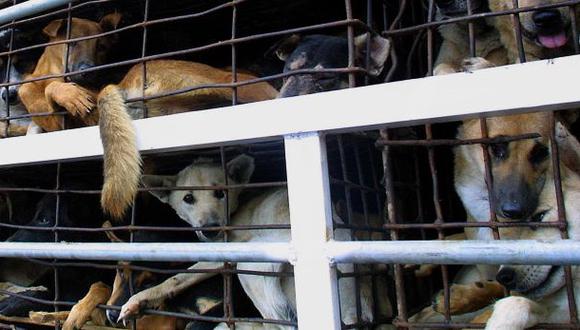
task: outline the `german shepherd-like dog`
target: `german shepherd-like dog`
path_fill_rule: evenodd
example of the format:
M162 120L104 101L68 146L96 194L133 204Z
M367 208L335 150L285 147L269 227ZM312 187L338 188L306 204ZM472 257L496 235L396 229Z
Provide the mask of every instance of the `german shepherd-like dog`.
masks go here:
M260 276L237 274L244 290L264 318L296 321L296 313L293 278L284 277ZM226 199L223 191L181 191L155 190L152 193L163 202L171 205L179 216L194 227L216 227L226 220L225 208ZM232 217L231 224L237 226L268 224L289 224L289 215L287 191L285 188L271 189L250 199L246 204L238 205L238 198L242 190L237 188L228 190L228 209ZM215 275L211 273L192 273L176 275L157 286L140 292L131 297L123 306L119 318L126 319L135 314L142 308L154 308L159 306L168 298ZM221 165L201 160L182 170L177 176L144 176L143 180L146 186L153 187L186 186L205 186L225 183L225 178ZM231 242L284 242L290 239L289 229L282 230L265 230L233 231L230 236ZM236 185L248 182L254 170L254 159L242 154L227 163L228 183ZM340 280L340 295L344 302L341 306L343 320L347 325L356 322L356 294L353 277ZM370 284L362 281L361 286L362 317L364 321L372 321L373 296ZM291 266L280 264L239 262L236 266L238 270L281 272ZM209 262L198 262L189 269L219 269L223 263ZM217 237L216 232L200 230L195 232L201 241L214 241ZM336 239L349 239L349 230L336 230ZM343 272L353 271L353 264L342 264L337 267Z
M94 108L94 102L99 86L94 86L96 79L92 73L81 73L63 78L54 78L25 83L18 89L18 95L30 114L53 113L63 109L69 113L74 125L96 125L98 121L98 113ZM64 63L68 47L65 43L47 46L39 59L33 72L25 78L32 79L52 75L62 74L66 71L71 72L86 70L104 63L106 56L114 41L113 37L104 37L96 39L84 40L69 44L68 49L68 63ZM117 27L122 17L118 12L104 16L99 23L79 18L72 18L70 30L71 38L77 38L90 36L113 30ZM67 20L59 19L51 22L43 29L43 33L48 37L50 42L66 41ZM64 123L62 116L42 116L33 117L33 121L43 130L49 132L63 129Z
M561 7L558 8L523 12L519 14L525 55L527 61L551 58L573 54L574 44L580 41L572 39L572 22L574 22L568 7ZM510 63L516 63L520 61L514 25L514 19L512 15L500 16L493 19L495 25L501 36L501 40L508 52ZM514 8L514 2L502 0L489 0L490 11L495 12L509 10ZM563 0L519 0L519 7L531 7L556 4L566 2ZM579 22L580 14L576 9L576 15L575 22Z

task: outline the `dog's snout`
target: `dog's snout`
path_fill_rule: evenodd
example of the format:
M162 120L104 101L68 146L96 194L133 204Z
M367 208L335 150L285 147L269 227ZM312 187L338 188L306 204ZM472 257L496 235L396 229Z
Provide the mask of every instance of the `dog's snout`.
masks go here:
M560 12L557 10L543 10L532 13L532 18L535 25L540 29L552 29L557 28L557 29L561 28L562 22L562 18Z
M114 310L108 309L106 312L106 314L107 318L111 325L116 325L117 323L117 321L120 315L120 310Z
M501 209L503 216L504 216L509 219L518 220L523 218L525 213L522 204L517 201L509 201L502 204Z
M95 66L91 63L87 62L80 62L76 68L75 68L76 70L74 71L81 71L89 69Z
M3 101L6 103L13 104L17 101L18 96L17 91L15 88L3 88L1 92L0 93L1 96Z
M498 272L496 276L496 280L506 288L509 290L513 290L515 288L516 280L516 273L514 269L509 267L502 267L502 269Z

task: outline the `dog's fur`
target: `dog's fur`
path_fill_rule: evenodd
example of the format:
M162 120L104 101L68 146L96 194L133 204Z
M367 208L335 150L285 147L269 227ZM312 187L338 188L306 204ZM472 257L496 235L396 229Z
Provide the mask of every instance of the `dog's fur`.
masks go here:
M562 7L553 10L531 11L519 14L521 24L524 49L526 60L530 61L574 54L573 53L574 46L573 43L578 43L578 40L572 40L571 25L572 21L568 7ZM514 19L511 15L496 17L493 21L500 34L502 42L507 49L510 61L510 63L516 63L520 61L516 36L513 23ZM513 9L513 2L502 0L489 0L490 11L496 12ZM519 7L531 7L543 5L562 3L564 0L519 0ZM576 23L580 17L577 9L576 17Z
M344 68L348 67L348 43L347 38L323 35L313 35L305 36L293 35L276 44L272 49L279 59L285 62L284 71L286 73L298 70L311 69L322 69ZM326 73L314 74L308 73L289 76L285 78L280 93L279 98L308 94L344 88L348 87L348 74ZM369 75L378 76L382 71L390 51L390 41L377 35L368 38L366 33L355 38L354 42L355 50L355 64L364 67L367 50L367 39L370 51L369 58Z
M441 35L443 40L436 59L433 72L434 75L440 75L458 72L464 68L462 62L471 56L470 52L468 26L466 22L446 24L440 26L438 30ZM476 56L483 58L497 66L505 65L508 61L507 57L507 53L500 40L500 36L496 29L492 26L491 19L473 21L475 36ZM443 21L449 18L464 16L468 14L466 4L466 0L455 0L451 2L447 1L437 1L437 20ZM471 0L471 5L474 13L486 10L484 0Z
M33 114L46 113L53 113L63 108L69 113L74 125L94 125L98 123L98 112L94 110L94 100L99 86L94 86L96 76L86 73L80 73L66 78L53 78L27 83L21 86L18 92L19 96L29 113ZM81 41L68 45L69 50L68 63L65 63L67 48L66 44L47 46L40 58L32 74L28 75L27 79L37 78L49 75L62 74L65 70L69 72L85 70L104 63L107 51L111 46L113 39L108 37ZM99 23L84 19L72 18L70 30L71 38L85 37L98 34L115 29L119 23L122 15L114 13L103 17ZM67 21L60 19L51 22L43 29L43 33L49 37L49 41L53 42L66 40ZM64 119L60 116L42 116L33 118L33 121L45 131L52 131L64 129Z
M126 209L131 205L137 190L141 174L141 161L136 142L135 132L131 120L141 118L145 107L150 117L202 109L209 104L218 104L227 102L231 105L232 93L230 88L209 88L195 90L181 94L140 102L128 107L124 101L130 98L146 97L201 85L227 83L233 82L231 72L215 68L199 63L171 60L159 60L146 63L147 83L143 96L143 69L141 65L134 66L119 84L106 86L98 95L98 109L100 113L100 131L104 149L104 181L101 203L104 210L116 219L122 217ZM274 99L278 92L266 82L238 87L238 100L243 103ZM238 81L253 80L255 76L239 72Z
M245 275L237 275L243 288L263 317L270 319L296 320L296 315L293 278ZM160 191L151 191L162 201L170 204L181 218L196 227L220 226L226 220L224 194L213 191ZM270 190L253 198L238 208L238 197L241 189L230 189L228 193L229 211L233 213L231 225L289 224L289 216L287 192L284 188ZM159 306L167 298L214 275L207 273L197 274L178 274L158 286L141 292L133 296L123 307L120 318L127 318L138 312L140 308ZM181 171L178 175L171 177L145 176L144 181L147 186L159 187L174 186L201 186L223 184L225 180L221 167L216 164L197 162ZM281 242L289 240L290 230L252 230L231 232L229 237L232 242ZM239 184L248 182L254 169L253 159L242 154L227 164L228 180L229 184ZM347 324L354 323L356 319L355 301L356 296L353 278L346 278L339 281L342 303L341 305L343 321ZM237 269L242 270L280 272L287 269L288 265L268 263L237 263ZM362 319L370 322L373 317L371 307L373 303L370 286L362 282ZM212 269L222 267L222 263L199 262L190 269ZM336 230L336 239L349 239L348 230ZM210 241L211 236L205 231L201 230L196 233L201 240ZM354 270L351 264L340 264L339 269L344 272Z

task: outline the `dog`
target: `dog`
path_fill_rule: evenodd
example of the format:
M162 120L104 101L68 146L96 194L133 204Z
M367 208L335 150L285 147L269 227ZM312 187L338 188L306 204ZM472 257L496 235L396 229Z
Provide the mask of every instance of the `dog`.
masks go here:
M469 41L469 30L467 21L457 23L440 25L438 30L442 38L442 43L435 61L433 75L441 75L459 72L464 68L463 61L471 57ZM475 37L476 56L484 58L495 66L501 66L508 63L507 52L500 40L500 36L498 32L492 24L491 19L473 21ZM439 21L468 15L467 6L467 0L457 0L449 1L441 0L436 2L437 9L435 18ZM472 13L479 13L488 11L486 2L482 0L469 0L471 3Z
M348 42L346 38L342 37L323 35L314 35L302 36L294 34L282 40L272 47L274 54L285 63L283 73L289 73L297 70L314 69L332 69L348 67ZM348 87L348 75L330 72L322 73L307 73L288 76L284 80L278 97L282 98L340 89ZM355 64L364 68L367 51L367 42L369 46L369 75L376 77L382 72L390 52L390 41L378 35L374 35L370 37L366 34L354 38L355 55Z
M93 73L81 73L63 78L54 78L36 81L23 84L18 91L18 95L30 114L53 113L63 108L69 113L74 126L96 125L98 121L98 111L94 111L94 102L99 86L94 86L96 79ZM68 63L64 63L67 51L67 44L48 45L39 59L33 72L25 78L28 79L40 78L44 76L61 74L66 71L70 72L86 70L104 63L108 51L112 46L114 38L105 37L101 38L85 40L68 44ZM114 30L121 20L121 14L113 13L103 17L99 23L79 18L72 18L70 29L71 38L77 38L90 36ZM51 22L43 29L43 33L48 37L50 42L54 42L66 40L67 20L59 19ZM64 129L64 120L59 116L49 116L33 116L33 121L43 130L48 132Z
M145 107L151 117L202 109L206 108L208 104L232 104L232 91L228 88L206 88L166 97L153 99L128 106L124 103L127 99L144 96L147 97L206 84L232 83L233 79L230 71L219 69L200 63L172 60L147 61L147 85L143 96L143 70L141 65L134 65L119 84L106 86L98 95L98 110L100 114L100 132L104 150L104 181L101 200L102 208L115 219L120 219L131 204L136 194L141 174L141 160L136 143L135 133L131 120L141 118ZM260 101L276 98L278 92L266 82L238 87L238 98L241 103ZM238 82L256 79L252 74L238 73Z
M238 278L244 290L260 313L263 318L296 321L296 315L293 278L284 277L258 276L238 274ZM208 191L181 191L153 190L152 193L163 202L172 206L180 217L194 227L217 227L225 221L225 192L220 190ZM287 189L283 188L269 190L252 198L246 204L238 205L238 197L242 191L238 188L228 189L228 209L231 213L231 225L289 224ZM155 308L161 304L169 297L214 275L209 273L197 273L176 275L157 286L138 293L130 298L122 307L120 319L125 319L137 313L140 308ZM143 183L149 187L158 187L223 184L225 180L221 166L208 161L200 160L182 170L177 176L143 176ZM266 230L235 231L230 234L230 242L264 242L289 241L290 233L288 229L283 230ZM254 170L254 159L246 155L240 155L227 163L228 183L236 185L248 182ZM339 280L342 301L341 308L343 320L347 325L356 322L356 311L354 279L349 277ZM369 283L362 281L361 288L362 320L373 321L372 309L373 301ZM237 270L280 272L290 269L289 265L266 263L237 263ZM201 241L215 241L219 236L216 231L199 230L195 232ZM198 262L189 269L219 269L223 263L207 262ZM350 239L348 230L336 230L336 239ZM343 272L353 272L353 265L342 264L337 267Z
M568 7L561 7L561 8L537 10L524 12L519 14L522 34L525 57L527 61L551 58L574 54L574 43L578 43L578 40L572 40L571 25L573 21ZM518 49L518 44L514 27L514 19L512 15L497 16L493 20L494 24L499 32L501 37L501 41L507 50L510 63L518 63L520 60ZM489 0L489 7L492 12L497 12L514 9L513 1L495 0ZM530 7L563 3L563 0L519 0L519 7ZM580 14L576 11L576 22L579 22Z

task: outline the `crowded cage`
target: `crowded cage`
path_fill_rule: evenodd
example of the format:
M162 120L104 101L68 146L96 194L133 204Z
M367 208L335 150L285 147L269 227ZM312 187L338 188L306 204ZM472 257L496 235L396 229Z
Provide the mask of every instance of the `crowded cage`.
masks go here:
M0 0L0 230L0 329L465 329L580 328L577 312L576 266L580 261L577 231L580 155L576 107L580 101L571 78L579 65L578 0L456 0L278 1L28 0Z

